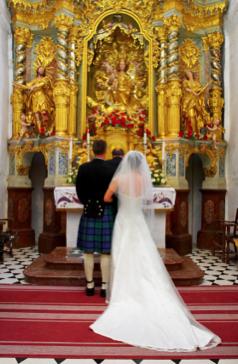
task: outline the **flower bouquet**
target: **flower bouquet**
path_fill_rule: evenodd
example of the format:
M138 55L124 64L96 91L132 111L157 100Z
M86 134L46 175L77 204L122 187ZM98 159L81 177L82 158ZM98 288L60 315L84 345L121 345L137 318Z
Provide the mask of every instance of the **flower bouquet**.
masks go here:
M161 168L158 167L157 163L151 167L151 174L152 182L154 186L159 186L166 185L167 181L166 177Z

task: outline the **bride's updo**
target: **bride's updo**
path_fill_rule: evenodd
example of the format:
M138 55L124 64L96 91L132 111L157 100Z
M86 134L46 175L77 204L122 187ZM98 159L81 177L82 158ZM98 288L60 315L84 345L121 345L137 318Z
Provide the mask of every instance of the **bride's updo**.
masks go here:
M138 151L129 151L127 155L127 160L129 165L132 171L133 170L139 170L140 167L143 159L144 157L142 153Z

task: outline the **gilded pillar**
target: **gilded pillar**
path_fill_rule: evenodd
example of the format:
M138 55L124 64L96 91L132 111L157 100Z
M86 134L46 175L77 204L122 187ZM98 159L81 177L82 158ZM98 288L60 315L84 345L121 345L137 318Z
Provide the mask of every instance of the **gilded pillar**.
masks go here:
M69 71L70 93L70 97L69 116L68 129L68 133L71 137L76 135L76 124L77 102L77 97L78 87L76 82L77 78L76 61L76 43L78 32L77 28L72 28L69 35Z
M210 47L210 52L211 74L212 84L211 93L209 101L210 108L211 108L214 120L220 120L221 122L222 116L222 110L224 102L222 95L221 76L222 72L221 65L221 47L223 43L224 39L223 34L219 32L215 32L208 35L208 43Z
M70 89L68 77L68 72L67 57L68 59L67 51L68 45L67 47L69 29L72 24L73 19L63 14L55 17L55 24L58 31L57 34L57 71L56 80L53 92L54 100L56 108L55 125L55 129L56 135L61 136L67 135L68 129L69 112L70 94Z
M25 80L26 60L26 48L31 45L32 38L32 34L28 28L16 28L14 35L16 56L15 57L16 61L15 62L15 83L13 89L12 99L13 111L13 137L18 137L20 129L20 118L23 107L23 95L21 90L16 86L23 84Z
M160 51L160 57L158 73L158 83L157 87L158 97L158 129L159 137L163 138L164 137L166 136L167 132L166 117L167 113L166 96L167 71L167 41L166 36L167 38L165 27L161 27L157 29L158 39L159 37Z
M164 20L167 27L168 41L167 64L168 85L167 90L167 109L168 107L167 115L168 137L177 137L180 129L180 103L182 91L181 90L181 84L179 76L179 58L178 37L180 22L179 16L173 15Z

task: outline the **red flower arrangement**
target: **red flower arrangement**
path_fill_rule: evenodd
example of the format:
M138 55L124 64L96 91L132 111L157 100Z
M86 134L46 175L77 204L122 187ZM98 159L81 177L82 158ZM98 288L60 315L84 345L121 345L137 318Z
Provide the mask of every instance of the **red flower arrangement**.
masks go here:
M141 123L139 124L138 125L137 133L136 133L139 137L143 137L144 136L144 132L146 132L147 138L152 141L155 141L156 139L156 137L152 135L150 130L147 127L145 130L145 124Z
M131 118L127 113L128 112L124 111L115 110L106 116L102 122L101 126L104 127L110 126L117 127L125 128L130 129L134 127L134 125Z

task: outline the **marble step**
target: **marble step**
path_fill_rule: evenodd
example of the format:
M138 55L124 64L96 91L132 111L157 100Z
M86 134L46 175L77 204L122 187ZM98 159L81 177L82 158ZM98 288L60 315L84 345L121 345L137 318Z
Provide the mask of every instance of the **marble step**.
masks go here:
M40 256L42 257L37 258L33 263L24 270L24 274L27 282L34 284L45 285L85 286L85 279L84 272L82 268L82 263L79 269L55 269L51 267L49 268L45 261L45 256ZM179 270L169 272L176 286L186 286L195 285L200 283L202 279L204 274L201 270L189 257L185 257L181 266ZM100 285L101 281L100 274L100 270L95 270L94 278L96 285Z
M57 247L50 253L44 256L44 259L48 268L54 269L71 270L83 270L83 259L82 255L74 256L72 248L61 247ZM181 269L184 258L180 257L174 249L159 249L161 256L163 259L166 266L169 271L173 271ZM100 256L96 254L95 259L95 271L100 271Z

